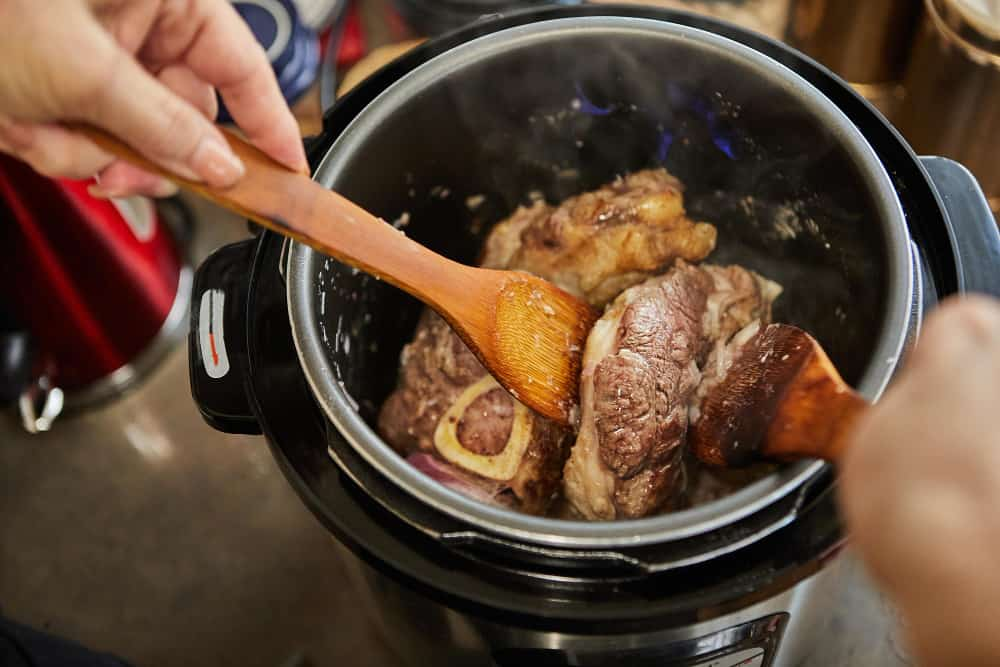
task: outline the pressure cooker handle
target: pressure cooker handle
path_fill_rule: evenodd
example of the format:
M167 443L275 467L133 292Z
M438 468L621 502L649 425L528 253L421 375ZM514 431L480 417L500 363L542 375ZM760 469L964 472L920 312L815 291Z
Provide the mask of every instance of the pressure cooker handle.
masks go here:
M1000 230L984 195L974 176L962 165L950 159L939 157L921 157L921 162L931 178L947 212L947 221L956 241L959 267L959 286L963 291L983 293L1000 297Z
M252 239L222 247L205 260L195 274L189 331L189 371L192 394L203 418L213 428L226 433L261 434L260 426L248 402L244 381L247 376L246 307L249 279L256 241Z

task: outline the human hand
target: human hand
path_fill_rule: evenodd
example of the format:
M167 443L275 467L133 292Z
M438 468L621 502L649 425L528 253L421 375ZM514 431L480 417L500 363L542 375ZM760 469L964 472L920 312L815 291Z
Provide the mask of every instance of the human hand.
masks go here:
M308 170L298 127L283 98L265 54L244 22L226 0L0 0L0 25L4 26L0 52L0 150L27 162L39 172L52 177L86 178L99 174L99 184L92 189L97 196L122 196L139 193L160 197L176 191L169 182L112 157L81 136L59 125L62 120L84 122L109 131L155 162L183 176L221 187L233 184L244 170L212 122L217 114L216 88L237 124L249 140L291 170Z
M899 606L915 657L923 667L1000 663L1000 637L995 620L1000 616L1000 445L1000 304L983 297L971 297L945 303L929 317L917 347L899 377L859 426L842 468L841 500L853 542L880 583Z

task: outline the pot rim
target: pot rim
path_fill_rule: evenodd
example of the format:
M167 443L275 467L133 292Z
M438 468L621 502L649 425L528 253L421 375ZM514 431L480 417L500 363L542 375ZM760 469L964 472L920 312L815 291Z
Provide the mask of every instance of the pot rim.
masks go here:
M803 461L786 467L727 496L701 506L642 519L601 522L574 521L533 516L484 504L447 488L424 475L398 455L358 414L325 353L312 300L318 264L327 258L300 243L291 244L287 274L288 309L294 343L304 375L319 406L350 445L370 465L416 499L452 517L492 533L532 543L563 547L627 547L662 543L699 535L739 521L788 495L825 468L825 462ZM355 117L335 140L314 172L314 180L329 188L346 163L346 156L399 105L417 91L461 68L515 48L546 42L551 37L571 30L574 35L629 32L693 40L723 56L747 61L803 102L804 106L823 120L872 182L889 253L888 286L885 320L871 361L857 387L861 394L874 401L889 383L905 345L914 279L903 209L887 172L860 130L825 96L802 77L775 60L751 48L711 32L662 20L613 16L582 16L550 19L504 29L466 42L427 61L389 86Z

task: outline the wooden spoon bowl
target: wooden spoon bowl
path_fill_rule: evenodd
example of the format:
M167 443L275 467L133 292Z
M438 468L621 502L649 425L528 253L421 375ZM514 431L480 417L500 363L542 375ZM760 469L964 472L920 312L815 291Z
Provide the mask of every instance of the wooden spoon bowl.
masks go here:
M702 403L699 418L689 428L689 444L700 461L713 466L740 467L765 459L787 461L811 458L839 461L849 443L851 430L858 417L868 409L869 403L846 384L818 342L807 332L791 325L773 324L763 329L744 345L723 379L709 391Z

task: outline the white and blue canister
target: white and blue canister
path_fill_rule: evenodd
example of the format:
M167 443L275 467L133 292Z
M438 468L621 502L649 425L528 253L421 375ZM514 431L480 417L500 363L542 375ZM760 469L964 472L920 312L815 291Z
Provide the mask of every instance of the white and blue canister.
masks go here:
M281 91L290 106L298 101L314 82L318 74L320 56L319 39L317 33L303 22L293 0L232 0L232 5L248 25L259 43L263 46L277 78ZM219 105L219 122L232 122L232 119L220 98Z

